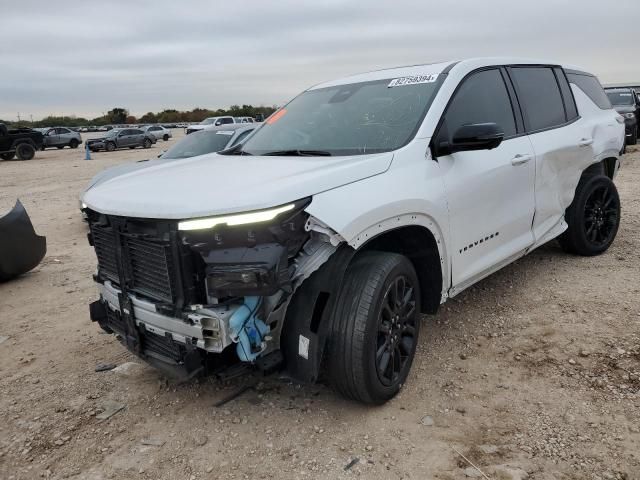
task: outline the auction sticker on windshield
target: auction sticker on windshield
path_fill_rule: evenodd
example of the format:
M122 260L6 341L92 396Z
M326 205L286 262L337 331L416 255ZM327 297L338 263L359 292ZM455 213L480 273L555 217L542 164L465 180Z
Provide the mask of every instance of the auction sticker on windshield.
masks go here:
M393 87L410 85L427 83L431 83L436 81L438 74L429 74L427 75L419 75L402 77L396 78L390 81L388 85L389 88Z
M234 131L217 131L216 134L221 135L233 135L234 133Z

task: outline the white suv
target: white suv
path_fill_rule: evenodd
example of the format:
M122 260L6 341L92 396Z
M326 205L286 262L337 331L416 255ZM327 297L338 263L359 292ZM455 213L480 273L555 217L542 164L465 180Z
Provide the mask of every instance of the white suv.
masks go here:
M189 125L186 129L186 134L189 134L198 131L222 125L229 124L238 123L234 117L230 116L218 116L214 117L208 117L198 124L193 125Z
M308 89L270 117L244 144L225 151L154 166L99 184L84 194L98 265L99 300L91 304L91 317L149 363L182 376L218 371L239 363L270 371L281 367L299 381L316 381L322 368L329 382L343 395L366 403L382 403L396 394L406 380L418 343L421 313L434 314L442 302L555 237L566 251L588 256L604 252L614 240L620 220L620 203L614 182L624 141L624 122L610 105L596 77L577 68L519 59L473 59L458 62L431 64L376 71L321 84Z

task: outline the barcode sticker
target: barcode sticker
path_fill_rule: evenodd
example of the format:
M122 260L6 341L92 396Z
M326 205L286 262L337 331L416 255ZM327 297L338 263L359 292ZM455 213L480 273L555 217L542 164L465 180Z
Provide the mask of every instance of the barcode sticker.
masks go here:
M306 337L300 334L299 339L299 356L300 356L308 360L308 354L310 342L310 340Z
M427 75L419 75L402 77L396 78L390 81L388 88L400 86L405 86L418 84L431 83L435 82L437 80L438 74L429 74Z

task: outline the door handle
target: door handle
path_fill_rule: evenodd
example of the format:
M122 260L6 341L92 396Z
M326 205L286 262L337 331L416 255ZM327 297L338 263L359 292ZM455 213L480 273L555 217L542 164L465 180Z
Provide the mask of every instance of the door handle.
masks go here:
M516 156L512 158L511 163L511 164L515 166L522 165L528 162L532 159L532 155L526 154L517 154Z
M579 146L584 147L592 145L594 140L591 138L582 138L579 143Z

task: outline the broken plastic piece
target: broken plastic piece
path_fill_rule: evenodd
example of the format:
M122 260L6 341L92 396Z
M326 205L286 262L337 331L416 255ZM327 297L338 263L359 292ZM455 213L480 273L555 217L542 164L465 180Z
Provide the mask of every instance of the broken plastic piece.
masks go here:
M6 281L29 271L36 267L46 255L46 237L36 235L30 219L22 203L18 199L13 209L6 215L0 218L0 281Z

